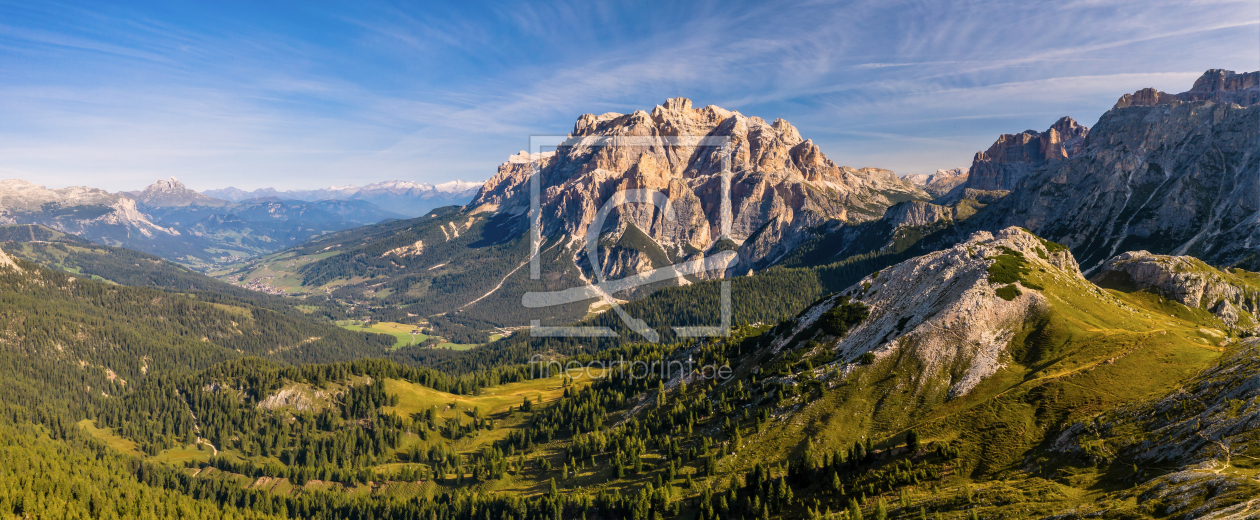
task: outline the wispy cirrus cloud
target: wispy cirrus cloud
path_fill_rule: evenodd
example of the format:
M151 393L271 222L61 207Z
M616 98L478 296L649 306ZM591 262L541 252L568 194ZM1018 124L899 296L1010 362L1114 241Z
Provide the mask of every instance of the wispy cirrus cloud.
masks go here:
M1091 123L1121 94L1147 86L1180 92L1206 68L1256 69L1260 64L1260 16L1252 2L1156 2L1092 1L1044 3L981 1L940 3L855 1L776 4L697 2L683 3L363 4L289 6L284 12L250 3L197 6L102 7L92 3L49 5L0 3L0 172L52 185L87 184L113 189L132 189L174 174L195 187L291 188L399 178L436 182L487 177L506 155L526 146L530 134L565 133L579 113L646 109L676 95L768 118L787 118L840 164L881 166L909 174L962 165L1000 133L1045 127L1063 114Z

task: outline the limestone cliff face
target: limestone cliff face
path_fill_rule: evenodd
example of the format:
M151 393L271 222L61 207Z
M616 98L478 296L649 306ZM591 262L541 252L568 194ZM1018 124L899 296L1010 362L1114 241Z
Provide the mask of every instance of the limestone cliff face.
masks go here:
M1101 285L1127 286L1137 289L1148 289L1188 306L1206 309L1217 315L1230 327L1253 328L1258 322L1254 319L1260 315L1260 289L1229 273L1218 270L1193 257L1181 256L1154 255L1146 251L1125 252L1108 260L1092 279Z
M946 218L953 219L956 215L955 209L947 206L943 206L921 201L910 201L890 207L883 218L895 228L906 226L922 226L929 225Z
M988 150L975 154L965 188L985 191L1011 190L1034 170L1047 164L1063 160L1079 154L1083 148L1090 129L1080 125L1070 117L1063 117L1044 132L1029 130L1019 134L1003 134Z
M611 211L600 234L621 235L632 223L672 257L684 259L705 251L724 239L740 245L739 258L754 263L790 251L801 239L801 230L828 220L860 222L879 218L888 206L906 200L931 198L920 188L885 169L840 167L826 157L810 139L804 139L790 123L779 118L772 123L713 106L694 108L686 98L674 98L648 112L580 116L570 137L554 152L531 158L524 153L511 157L483 187L468 207L473 213L488 212L524 215L529 209L529 178L532 158L540 169L543 236L565 236L574 244L583 240L598 210L619 192L642 189L658 191L668 199L673 218L652 205L640 203L621 204ZM722 224L723 155L729 155L731 228L724 234ZM691 137L729 137L729 149L698 145ZM623 259L622 265L646 265L652 262ZM528 229L527 219L519 218L517 232Z

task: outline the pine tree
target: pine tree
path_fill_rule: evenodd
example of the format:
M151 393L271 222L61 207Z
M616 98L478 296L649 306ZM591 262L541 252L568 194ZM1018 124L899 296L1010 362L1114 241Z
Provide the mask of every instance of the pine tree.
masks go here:
M920 440L919 435L916 430L911 429L907 434L906 440L910 453L913 454L917 452L920 448Z
M848 506L850 520L863 520L863 516L860 504L858 502L855 498L850 498Z

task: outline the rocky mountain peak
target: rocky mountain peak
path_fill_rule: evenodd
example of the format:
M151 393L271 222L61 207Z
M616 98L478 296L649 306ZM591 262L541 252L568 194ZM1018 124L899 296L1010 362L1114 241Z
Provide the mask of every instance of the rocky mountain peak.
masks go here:
M1232 71L1221 69L1209 69L1200 78L1196 80L1189 92L1196 93L1237 92L1237 91L1254 90L1260 86L1260 71L1239 74Z
M990 215L1001 218L997 225L1020 225L1070 247L1091 274L1108 259L1124 251L1145 249L1160 254L1192 255L1216 265L1235 265L1252 270L1260 263L1254 249L1260 238L1260 198L1256 197L1260 179L1254 154L1259 130L1257 104L1244 106L1233 100L1259 88L1245 77L1210 71L1199 83L1201 89L1231 88L1235 90L1188 92L1173 96L1150 89L1127 95L1111 110L1103 114L1088 133L1088 146L1075 156L1067 146L1069 160L1049 161L1033 170ZM1023 174L1035 163L1026 163L1019 167L984 165L990 176L1013 169ZM973 167L971 183L982 177Z
M1132 106L1147 106L1168 105L1193 101L1209 101L1217 103L1232 103L1244 106L1248 106L1260 103L1260 71L1242 73L1221 69L1210 69L1197 79L1189 91L1177 94L1170 94L1151 88L1144 88L1133 93L1122 95L1113 108L1126 108Z
M137 208L136 201L124 195L114 194L98 189L78 186L59 189L52 189L22 180L0 180L0 224L11 224L24 223L45 225L62 232L76 234L92 234L85 231L107 227L114 227L126 234L135 233L146 238L158 235L179 235L179 231L156 224Z
M151 207L180 207L193 205L208 206L221 206L226 205L227 201L212 198L188 188L174 177L167 179L158 179L133 198L139 203Z
M691 100L683 97L678 97L674 98L670 98L662 105L665 110L679 111L686 110L690 110L692 106Z
M800 230L827 220L858 222L877 219L889 205L903 200L932 198L918 187L886 170L840 167L786 120L778 119L773 123L714 106L695 108L687 98L672 98L648 112L589 114L578 117L572 133L554 154L536 158L541 171L544 236L583 237L597 210L617 192L629 189L657 190L666 196L678 219L668 219L663 212L643 204L622 205L612 211L603 232L622 233L633 223L663 249L683 256L685 251L706 251L724 236L721 227L723 154L729 154L732 224L728 238L738 243L754 238L740 253L745 260L755 262L795 246ZM528 182L531 169L526 155L517 155L501 166L468 206L474 210L521 215L529 209ZM729 147L701 146L685 140L697 137L729 137ZM518 230L522 233L529 222L522 218Z
M1029 130L1019 134L1003 134L988 150L975 154L965 188L988 191L1011 190L1033 170L1047 164L1072 157L1082 152L1089 129L1066 115L1044 132Z

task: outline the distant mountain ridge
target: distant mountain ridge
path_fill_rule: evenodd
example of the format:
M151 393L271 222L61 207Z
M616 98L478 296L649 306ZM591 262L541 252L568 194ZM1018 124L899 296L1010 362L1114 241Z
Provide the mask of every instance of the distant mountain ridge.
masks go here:
M232 202L211 198L188 188L175 178L157 181L142 191L117 193L86 187L51 189L22 180L0 180L0 224L39 224L101 244L138 250L191 266L203 268L217 263L275 251L329 232L404 217L361 200Z
M278 191L273 188L268 188L246 191L233 187L203 191L204 196L236 202L271 197L288 200L316 201L325 200L362 200L370 202L386 210L410 217L418 217L437 207L466 204L481 186L481 183L458 180L438 184L418 183L410 181L392 180L360 186L331 186L323 189Z
M906 175L901 178L919 186L934 197L941 197L969 179L970 168L953 168L951 169L939 169L933 174L918 174Z

